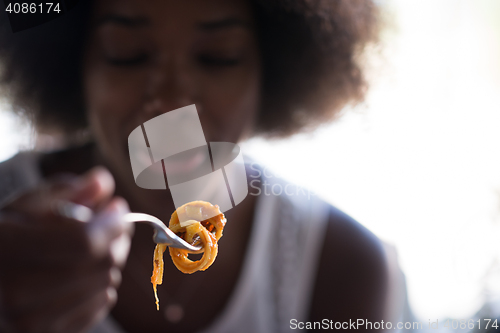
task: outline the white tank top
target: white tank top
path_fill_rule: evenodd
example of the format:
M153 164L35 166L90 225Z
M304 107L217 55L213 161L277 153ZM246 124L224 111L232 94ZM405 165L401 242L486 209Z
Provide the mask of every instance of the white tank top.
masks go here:
M249 249L246 254L242 272L233 294L221 315L205 333L254 332L270 333L290 331L290 320L306 321L307 317L325 232L324 233L330 206L313 196L307 197L306 193L293 191L293 195L266 195L262 192L258 198L255 217L250 239ZM287 183L273 178L267 180L272 188L284 190Z

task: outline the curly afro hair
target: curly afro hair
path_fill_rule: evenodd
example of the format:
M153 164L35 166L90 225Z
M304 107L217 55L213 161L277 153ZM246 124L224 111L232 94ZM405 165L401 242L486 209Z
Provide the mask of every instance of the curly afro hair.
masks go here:
M302 131L309 130L332 119L348 104L355 105L363 100L367 86L359 56L368 44L377 40L379 29L379 14L377 6L370 0L250 0L254 8L263 67L262 102L255 134L271 137L283 137ZM31 119L40 131L57 131L68 134L88 126L83 96L81 67L87 28L92 6L90 0L82 0L77 7L65 15L35 28L16 33L11 33L5 13L0 16L0 71L0 83L3 95L7 97L15 111Z

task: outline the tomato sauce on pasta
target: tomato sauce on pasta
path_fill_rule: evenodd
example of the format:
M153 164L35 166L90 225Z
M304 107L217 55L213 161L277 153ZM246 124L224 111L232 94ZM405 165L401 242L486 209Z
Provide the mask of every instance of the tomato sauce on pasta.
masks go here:
M180 237L193 246L201 246L200 251L191 251L169 247L169 252L175 266L182 272L187 274L191 274L197 271L204 271L213 264L218 252L218 241L222 236L222 232L226 222L225 217L217 205L213 205L204 201L193 201L180 207L173 213L169 222L169 228ZM154 252L153 265L153 273L151 277L151 281L154 290L157 308L159 311L159 300L157 294L157 285L162 284L164 267L163 255L167 246L163 244L157 244ZM198 253L203 253L201 260L192 261L188 257L189 253L195 254Z

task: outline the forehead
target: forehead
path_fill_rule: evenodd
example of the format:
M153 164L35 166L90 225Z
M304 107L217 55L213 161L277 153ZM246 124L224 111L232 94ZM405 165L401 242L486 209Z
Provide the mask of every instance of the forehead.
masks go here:
M242 20L250 21L252 16L250 6L247 0L100 0L94 2L93 16L96 20L103 16L116 14L130 17L143 19L148 25L172 25L179 26L187 24L208 22L223 19L230 17Z

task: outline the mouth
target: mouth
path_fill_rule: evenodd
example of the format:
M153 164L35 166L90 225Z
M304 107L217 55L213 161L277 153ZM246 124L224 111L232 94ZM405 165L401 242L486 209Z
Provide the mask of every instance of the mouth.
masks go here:
M145 176L149 179L168 179L168 185L174 185L194 179L212 172L212 165L208 150L208 146L203 146L185 151L163 159L153 163L149 150L143 150L131 151L126 147L130 160L129 164L132 159L144 167L144 171L141 174L143 178Z
M203 149L196 149L174 155L163 160L165 168L166 175L184 174L191 173L206 163L206 162L210 163L207 149L206 154Z

